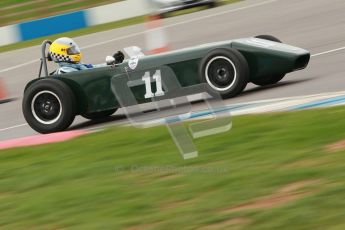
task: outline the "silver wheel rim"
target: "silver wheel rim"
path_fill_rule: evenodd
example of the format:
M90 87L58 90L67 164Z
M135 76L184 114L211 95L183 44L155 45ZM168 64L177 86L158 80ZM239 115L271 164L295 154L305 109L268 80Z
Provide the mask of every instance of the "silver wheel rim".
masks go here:
M217 56L213 58L207 63L205 70L205 76L206 80L210 87L218 91L225 91L231 88L234 84L237 78L237 71L234 64L229 58L222 56ZM221 88L216 86L212 83L208 74L208 72L209 68L213 61L218 60L216 59L221 59L225 60L230 63L234 70L234 76L232 82L228 86L224 87Z
M43 124L48 125L52 124L58 121L60 118L62 114L62 110L63 110L60 98L54 93L46 90L47 91L42 91L36 94L33 98L31 102L31 110L34 117L37 121ZM49 120L44 120L40 118L37 114L36 110L35 109L35 103L38 97L43 94L49 94L53 96L57 99L58 102L60 107L58 115L53 119Z

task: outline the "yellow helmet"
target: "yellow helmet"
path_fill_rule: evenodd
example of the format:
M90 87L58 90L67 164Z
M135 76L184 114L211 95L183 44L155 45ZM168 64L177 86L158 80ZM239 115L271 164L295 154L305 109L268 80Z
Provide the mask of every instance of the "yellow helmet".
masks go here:
M76 63L81 61L81 57L82 57L80 50L78 46L71 38L63 37L56 40L51 44L49 49L51 57L54 62L67 62Z

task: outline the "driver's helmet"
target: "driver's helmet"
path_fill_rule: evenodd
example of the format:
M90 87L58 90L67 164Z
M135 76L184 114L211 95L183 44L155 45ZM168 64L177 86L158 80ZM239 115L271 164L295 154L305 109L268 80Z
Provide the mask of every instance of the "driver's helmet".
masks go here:
M81 61L81 57L82 57L80 50L77 44L70 38L66 37L61 37L63 38L59 38L53 42L50 46L49 50L51 58L53 61L58 63L61 62L77 63Z

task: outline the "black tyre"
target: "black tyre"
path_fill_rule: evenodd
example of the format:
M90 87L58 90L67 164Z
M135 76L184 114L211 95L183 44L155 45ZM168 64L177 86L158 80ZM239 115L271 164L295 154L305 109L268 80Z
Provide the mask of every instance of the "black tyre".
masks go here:
M75 111L75 97L72 91L66 84L59 80L53 79L43 79L45 80L40 80L34 83L24 92L24 97L22 103L23 114L26 120L31 127L38 132L44 134L62 131L68 128L74 120L76 114Z
M83 117L90 120L94 120L106 118L110 116L116 112L118 110L116 109L113 109L109 110L97 112L82 114Z
M283 42L279 39L271 35L259 35L255 37L257 38L267 40L276 42L281 43Z
M249 80L249 69L248 64L246 60L242 54L238 51L234 49L215 49L207 54L201 61L199 68L199 73L200 81L208 84L210 90L218 93L224 98L234 97L243 91L247 84Z
M272 75L257 79L253 79L252 82L253 83L260 86L264 86L278 83L280 81L285 77L285 74L280 74L276 75ZM257 38L272 41L280 43L283 43L279 39L271 35L260 35L255 37Z

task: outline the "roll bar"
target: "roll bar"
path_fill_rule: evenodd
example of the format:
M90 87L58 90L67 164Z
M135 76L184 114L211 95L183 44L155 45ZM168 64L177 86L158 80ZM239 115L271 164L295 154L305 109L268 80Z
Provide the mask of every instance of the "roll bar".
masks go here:
M48 44L50 45L53 43L49 40L44 40L41 46L41 56L40 60L41 60L39 72L39 77L40 79L42 72L42 68L44 71L44 77L47 77L48 75L47 59L49 62L51 59L50 54L46 55L46 48Z

